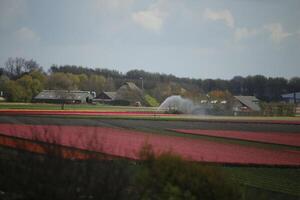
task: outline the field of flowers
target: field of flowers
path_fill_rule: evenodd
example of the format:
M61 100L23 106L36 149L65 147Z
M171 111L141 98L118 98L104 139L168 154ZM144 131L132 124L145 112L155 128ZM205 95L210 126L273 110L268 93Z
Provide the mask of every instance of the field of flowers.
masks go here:
M138 153L142 146L146 144L152 145L155 152L159 153L167 151L171 151L179 155L188 160L203 162L235 164L246 164L271 165L294 166L300 166L300 151L293 150L273 149L262 148L242 145L209 141L200 139L161 135L116 128L84 126L69 126L47 125L28 125L4 123L0 125L0 133L5 136L13 137L22 139L26 139L30 141L39 141L48 143L52 143L66 147L103 153L112 156L124 157L132 159L139 159ZM1 145L5 145L5 140L0 139Z
M289 133L267 132L255 132L245 131L223 130L210 130L188 129L171 129L174 131L181 133L187 134L200 135L216 137L235 139L251 141L267 143L288 145L300 147L300 134L294 133Z

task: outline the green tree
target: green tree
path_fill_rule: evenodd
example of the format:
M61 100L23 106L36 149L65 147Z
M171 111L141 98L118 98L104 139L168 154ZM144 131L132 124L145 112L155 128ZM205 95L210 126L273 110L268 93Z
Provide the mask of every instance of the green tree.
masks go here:
M74 84L72 80L71 80L67 74L59 72L60 73L54 73L49 76L47 80L46 87L46 88L50 89L61 90L69 90L76 89Z
M100 75L90 75L87 80L86 80L82 83L83 85L82 89L85 90L94 91L98 94L102 91L103 91L105 84L106 80L105 77L104 77Z
M15 81L11 80L7 82L6 82L5 86L5 90L8 101L16 102L21 101L26 101L27 99L27 95L24 87L23 87Z
M16 82L24 88L24 91L23 91L26 95L25 101L27 102L31 101L33 97L37 95L38 93L42 91L43 87L42 83L38 80L40 79L33 79L32 76L28 75L25 75L16 81Z
M79 74L78 76L77 74L79 81L78 89L79 88L81 90L85 90L86 85L85 87L85 85L88 80L88 76L85 74Z
M23 91L25 95L25 99L23 99L27 102L31 101L31 100L33 96L32 88L33 86L33 82L32 77L28 75L25 75L23 76L15 82L18 82L16 83L23 87Z
M0 91L4 91L5 89L5 85L9 80L9 78L5 75L1 75L0 78Z
M47 77L45 73L43 71L39 70L34 70L30 72L29 75L34 79L35 79L39 80L42 85L44 86L46 83Z

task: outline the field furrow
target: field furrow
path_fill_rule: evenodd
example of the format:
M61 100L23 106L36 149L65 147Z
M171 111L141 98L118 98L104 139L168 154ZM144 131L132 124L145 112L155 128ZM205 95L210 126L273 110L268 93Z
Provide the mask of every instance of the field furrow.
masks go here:
M251 141L267 143L278 144L288 145L300 147L300 134L294 133L288 133L266 132L255 132L245 131L223 130L211 130L191 129L171 129L174 131L181 133L187 134L200 135L216 137L235 139Z

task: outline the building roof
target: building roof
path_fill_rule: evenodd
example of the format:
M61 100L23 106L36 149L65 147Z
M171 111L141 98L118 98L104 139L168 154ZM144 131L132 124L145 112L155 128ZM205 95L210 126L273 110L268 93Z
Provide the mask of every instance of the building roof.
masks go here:
M234 96L236 99L244 105L251 109L251 110L256 111L260 111L260 108L258 104L259 100L254 96Z
M104 94L108 97L113 100L116 98L117 93L115 92L101 92Z
M300 99L300 92L296 92L296 93L290 93L281 95L283 99L294 99L294 94L296 95L296 99Z
M76 91L58 90L44 90L38 94L35 98L36 100L41 99L58 100L64 99L73 100L80 100L89 96L89 97L93 97L92 96L89 91Z
M126 88L127 89L132 90L141 91L139 87L138 86L137 87L135 83L131 82L125 82L119 89L119 90L122 89Z
M133 83L131 82L125 82L117 91L116 96L116 100L125 100L131 102L131 103L139 101L142 102L143 100L143 94L142 90Z

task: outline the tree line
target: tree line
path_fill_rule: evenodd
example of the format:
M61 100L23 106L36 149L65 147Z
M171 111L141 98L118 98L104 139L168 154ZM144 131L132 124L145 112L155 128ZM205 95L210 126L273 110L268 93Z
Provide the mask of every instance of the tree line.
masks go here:
M300 77L295 77L288 79L281 77L266 77L262 75L257 75L244 77L240 76L234 76L231 80L217 79L204 79L184 78L180 78L170 74L152 73L141 70L131 70L124 74L115 70L103 69L98 68L94 69L71 65L55 66L55 65L50 68L50 72L60 72L76 74L96 74L116 79L127 80L132 80L138 83L142 78L144 82L144 88L148 90L153 90L158 84L169 83L178 84L182 87L188 90L193 88L201 92L206 94L212 91L219 90L224 91L228 91L234 95L253 95L265 101L276 101L281 99L281 95L285 93L300 92Z
M269 102L280 100L283 93L300 92L300 77L295 77L288 79L281 77L266 77L262 75L257 75L244 77L240 76L236 76L229 80L221 79L207 79L183 78L177 77L171 74L151 73L143 70L131 70L125 73L114 70L102 68L90 68L73 65L52 65L47 72L34 60L27 60L23 58L9 58L0 69L0 91L3 91L9 101L29 101L43 89L48 89L85 90L94 91L98 94L102 91L114 91L120 87L125 81L131 81L141 88L143 87L146 93L152 96L160 102L170 95L180 95L192 98L201 98L206 96L206 94L216 91L221 91L229 93L233 95L253 95L262 100Z

